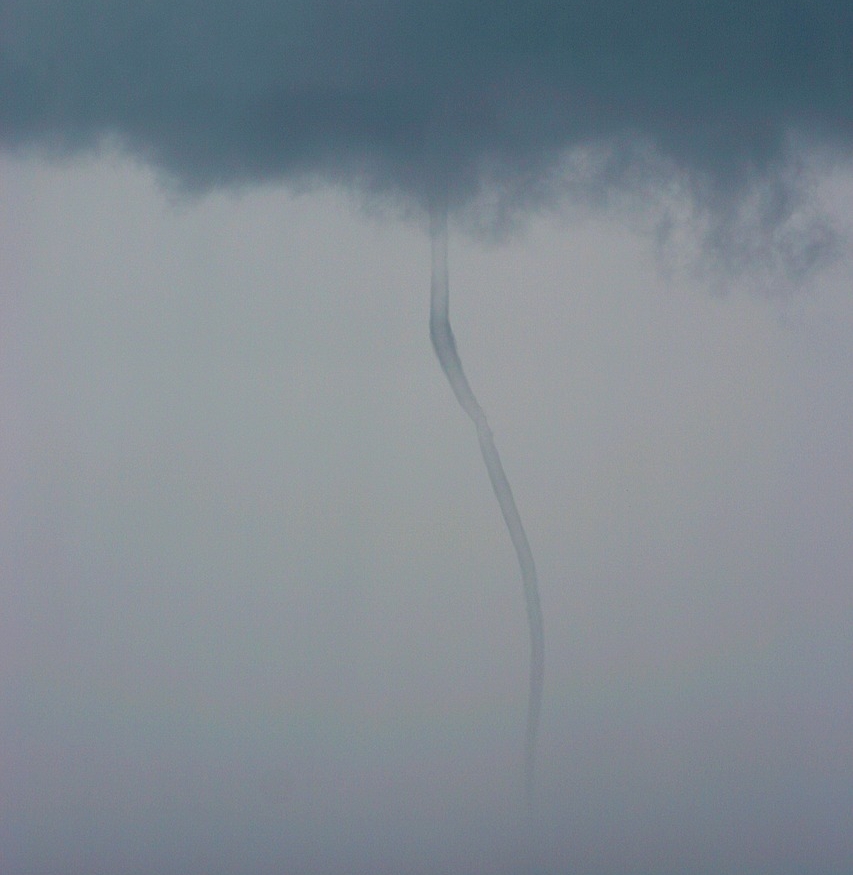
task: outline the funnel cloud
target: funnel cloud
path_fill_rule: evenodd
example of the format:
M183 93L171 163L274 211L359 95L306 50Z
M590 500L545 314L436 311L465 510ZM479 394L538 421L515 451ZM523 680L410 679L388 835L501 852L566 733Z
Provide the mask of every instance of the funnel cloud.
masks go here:
M442 199L433 204L431 212L432 274L431 281L430 333L433 348L457 400L476 428L482 456L516 554L521 572L529 628L530 656L527 725L525 739L525 791L529 812L533 809L535 794L535 764L538 729L542 704L544 677L544 638L543 623L534 558L486 417L476 398L464 373L449 319L449 284L447 254L447 207Z

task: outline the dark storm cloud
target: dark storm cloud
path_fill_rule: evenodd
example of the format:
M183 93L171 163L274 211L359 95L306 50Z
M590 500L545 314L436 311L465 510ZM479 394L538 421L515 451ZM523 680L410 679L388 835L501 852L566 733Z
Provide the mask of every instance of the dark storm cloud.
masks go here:
M775 166L791 133L847 153L853 139L853 8L848 0L753 0L747 4L706 0L440 0L434 3L391 0L131 0L0 0L0 133L4 147L42 147L62 154L113 137L187 187L304 177L356 180L425 198L437 181L446 182L457 202L476 191L487 177L525 183L532 191L562 153L576 146L607 143L613 156L608 178L630 178L638 145L718 192L734 191Z

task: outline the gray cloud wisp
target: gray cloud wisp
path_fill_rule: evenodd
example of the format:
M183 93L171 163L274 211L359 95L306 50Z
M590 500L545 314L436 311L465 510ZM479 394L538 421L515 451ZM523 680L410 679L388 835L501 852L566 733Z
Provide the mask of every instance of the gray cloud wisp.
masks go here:
M853 143L853 10L847 0L758 0L749 4L663 0L657 3L532 0L441 0L437 2L314 0L233 0L111 3L106 0L1 0L0 5L0 141L5 148L42 147L62 154L112 137L186 187L311 178L362 182L413 196L425 205L437 181L449 187L452 205L468 199L491 176L534 188L565 150L594 143L614 144L623 158L640 142L679 169L709 181L716 191L735 190L776 166L790 133L847 153ZM617 159L607 173L611 181L631 175Z

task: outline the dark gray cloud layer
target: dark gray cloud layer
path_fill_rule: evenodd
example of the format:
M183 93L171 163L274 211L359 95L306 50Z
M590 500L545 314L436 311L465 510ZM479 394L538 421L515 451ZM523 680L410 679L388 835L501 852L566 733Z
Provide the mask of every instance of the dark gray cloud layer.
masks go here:
M424 198L437 181L446 181L459 199L473 192L487 176L537 181L567 148L601 142L632 147L653 145L658 155L721 190L739 188L744 181L775 166L790 132L847 152L853 140L853 8L848 0L755 0L746 4L708 0L442 0L433 3L398 0L137 0L117 4L108 0L0 0L0 136L5 147L46 147L61 152L89 146L111 135L188 187L308 176L360 180Z

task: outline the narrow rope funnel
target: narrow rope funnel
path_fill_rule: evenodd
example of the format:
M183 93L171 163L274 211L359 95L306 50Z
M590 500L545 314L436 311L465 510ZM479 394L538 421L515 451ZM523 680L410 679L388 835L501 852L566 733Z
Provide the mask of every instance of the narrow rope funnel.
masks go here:
M446 203L433 203L431 208L430 223L432 253L430 335L435 352L460 405L475 425L484 462L516 553L521 573L529 627L530 647L529 691L524 764L525 791L529 813L533 809L535 798L535 768L537 739L544 685L544 633L534 558L485 415L476 398L464 373L449 320L449 289L447 255L447 212Z

